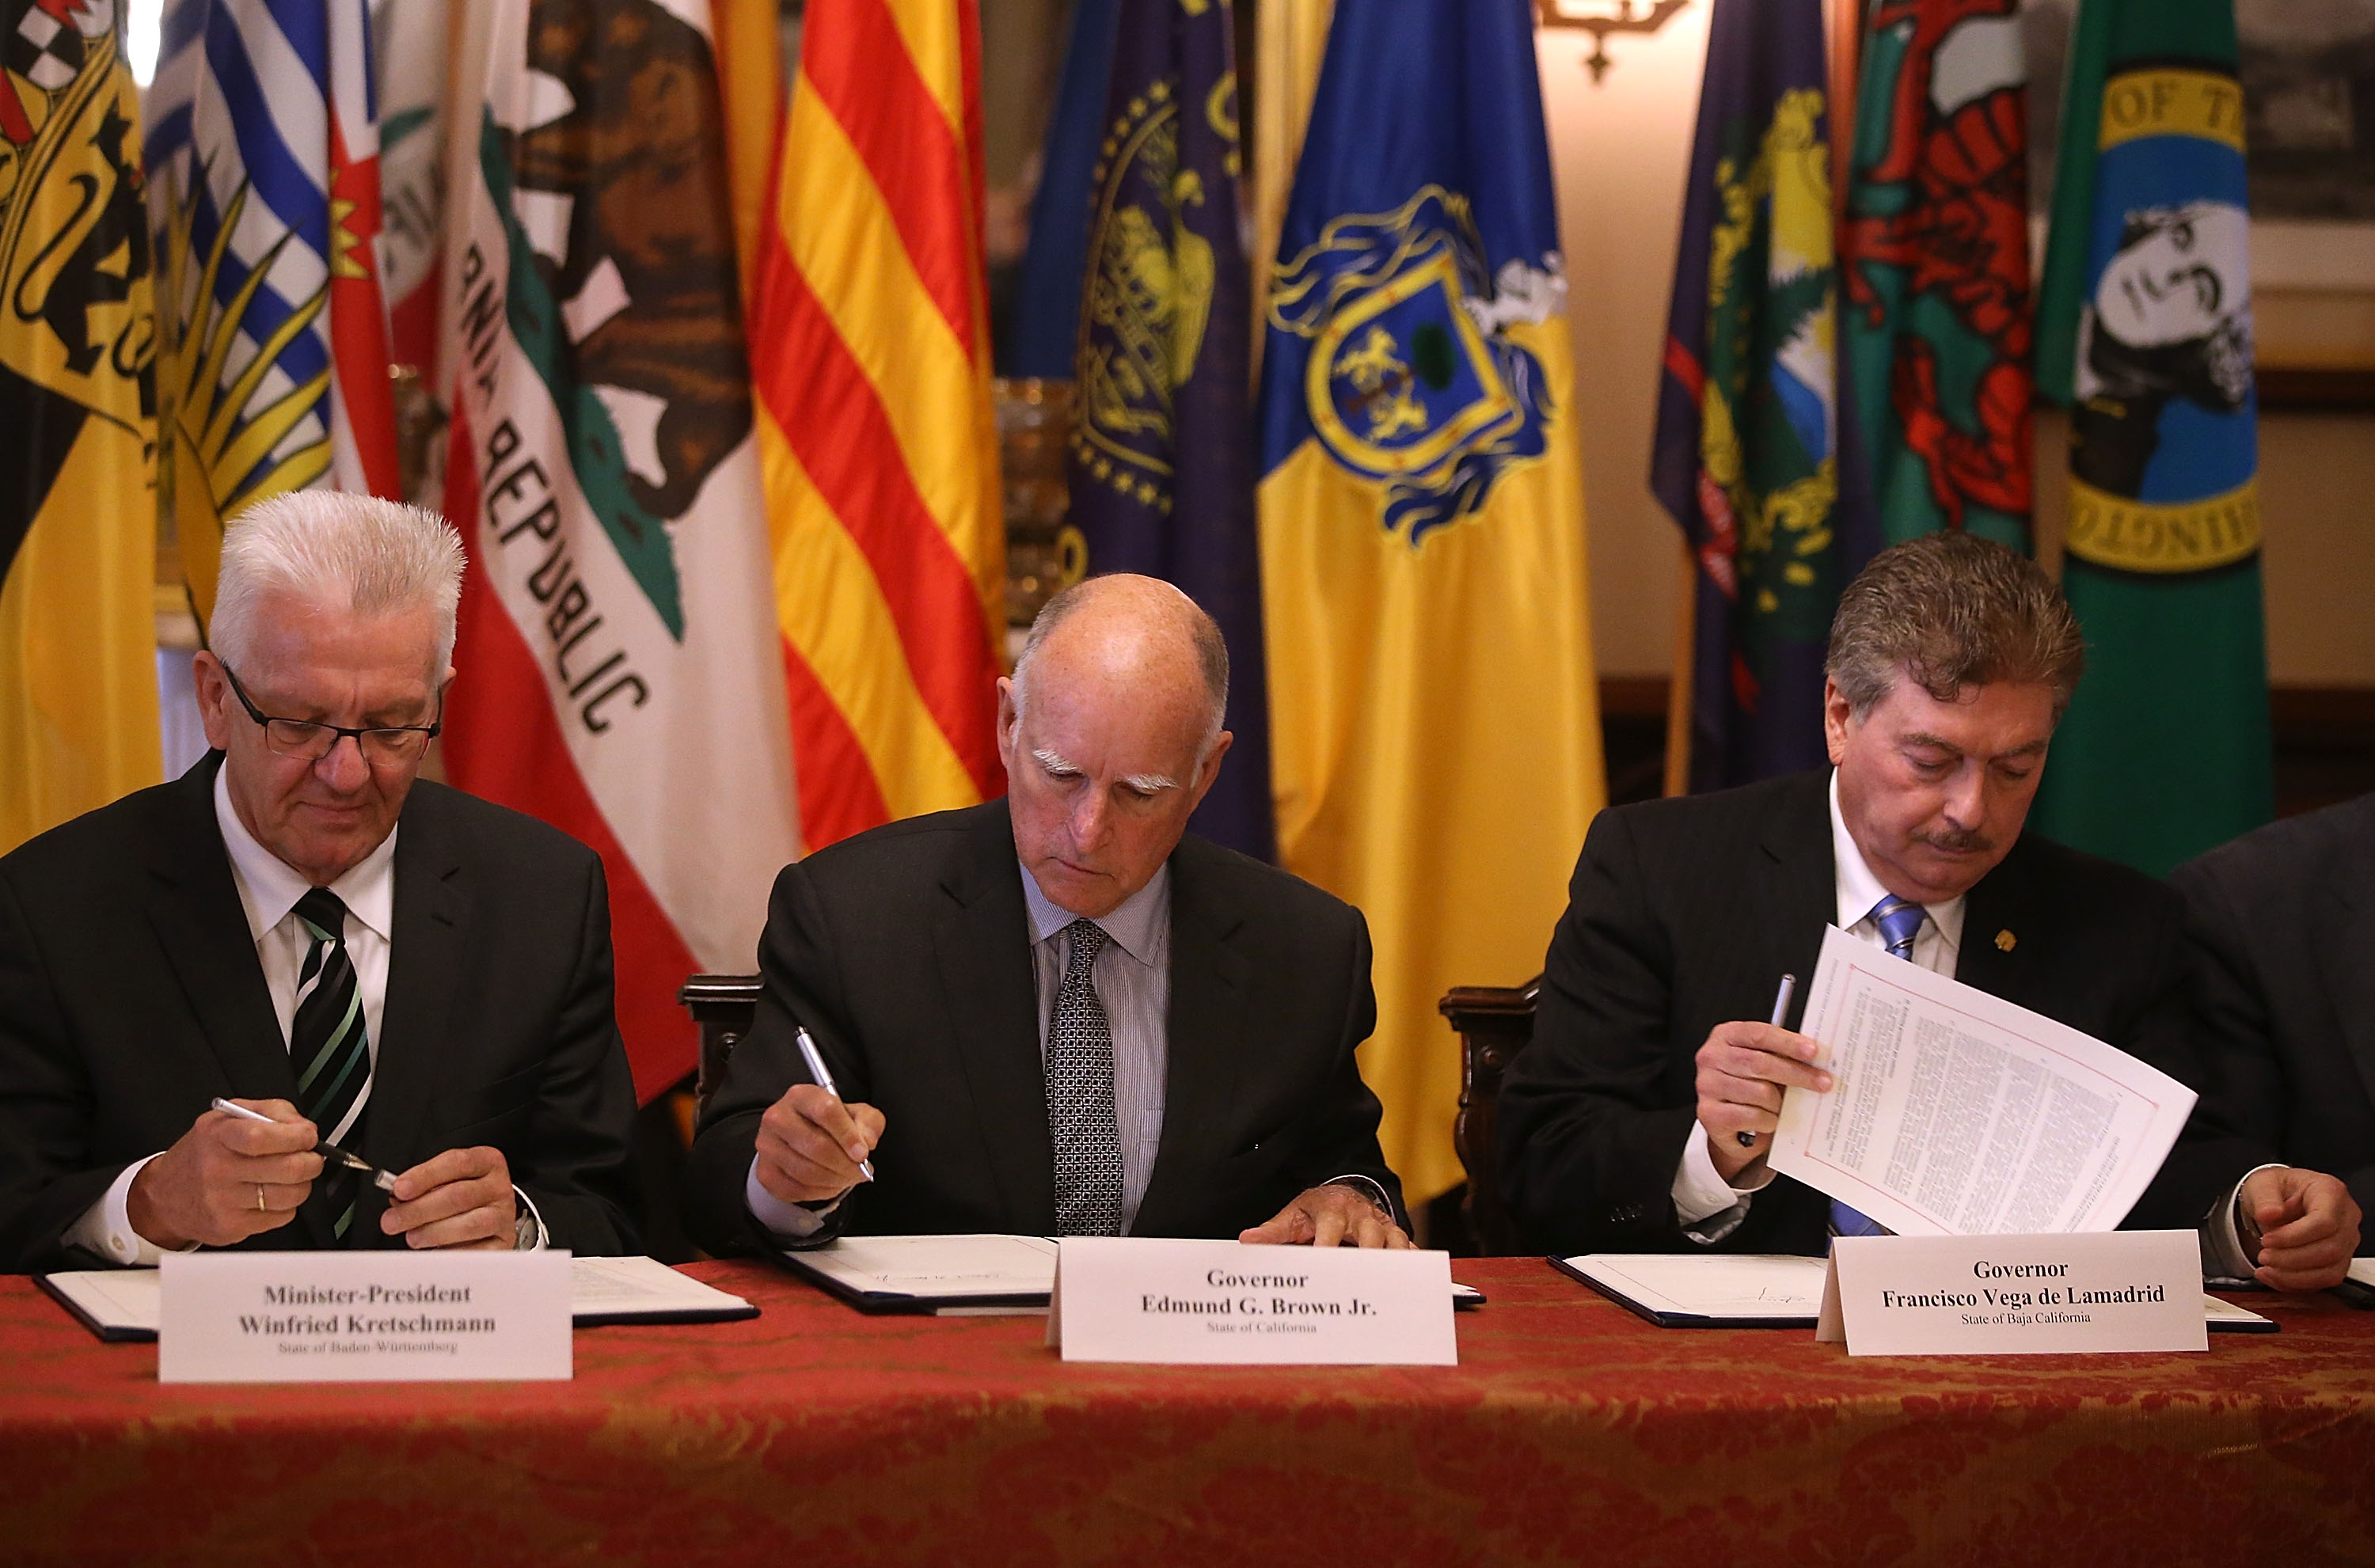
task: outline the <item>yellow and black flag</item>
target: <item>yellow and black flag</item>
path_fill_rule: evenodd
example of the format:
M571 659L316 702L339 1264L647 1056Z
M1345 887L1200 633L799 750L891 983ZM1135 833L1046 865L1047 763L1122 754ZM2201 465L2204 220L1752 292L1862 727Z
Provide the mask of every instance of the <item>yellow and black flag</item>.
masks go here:
M0 432L15 460L0 466L0 851L160 776L154 653L154 313L136 88L123 53L120 0L0 0Z

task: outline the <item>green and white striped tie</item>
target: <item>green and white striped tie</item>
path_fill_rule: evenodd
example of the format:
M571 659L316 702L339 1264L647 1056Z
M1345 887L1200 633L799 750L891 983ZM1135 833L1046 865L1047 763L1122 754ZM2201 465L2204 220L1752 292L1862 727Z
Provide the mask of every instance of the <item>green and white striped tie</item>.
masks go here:
M294 910L313 938L301 970L290 1034L291 1065L297 1076L299 1110L315 1125L320 1139L349 1146L360 1130L370 1091L371 1062L358 976L345 944L343 931L347 910L341 899L325 889L314 888L299 900ZM342 1242L354 1219L360 1188L349 1172L324 1171L335 1213L334 1232Z

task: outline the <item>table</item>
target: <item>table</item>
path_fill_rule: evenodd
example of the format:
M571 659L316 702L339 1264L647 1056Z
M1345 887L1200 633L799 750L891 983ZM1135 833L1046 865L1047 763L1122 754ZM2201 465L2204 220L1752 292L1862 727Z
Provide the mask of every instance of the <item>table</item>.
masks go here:
M1042 1318L868 1318L758 1263L701 1263L690 1272L760 1303L764 1315L743 1324L580 1330L572 1384L161 1387L153 1346L100 1344L23 1279L0 1279L0 1562L372 1564L734 1562L863 1568L899 1563L1692 1563L2156 1564L2238 1557L2288 1565L2375 1559L2375 1318L2322 1297L2251 1299L2285 1327L2274 1337L2214 1336L2208 1355L1852 1361L1801 1330L1660 1331L1530 1258L1457 1263L1492 1304L1459 1319L1457 1369L1188 1369L1065 1365L1041 1346Z

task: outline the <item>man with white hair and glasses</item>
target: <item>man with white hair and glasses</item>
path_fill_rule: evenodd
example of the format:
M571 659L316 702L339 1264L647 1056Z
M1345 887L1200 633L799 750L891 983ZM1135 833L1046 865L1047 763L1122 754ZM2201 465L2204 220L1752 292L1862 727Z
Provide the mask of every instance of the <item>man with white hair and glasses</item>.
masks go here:
M195 654L196 696L212 751L186 775L65 823L0 859L0 1270L153 1264L164 1252L208 1247L565 1247L590 1254L634 1250L626 1168L634 1097L614 1017L607 890L593 851L534 820L417 777L441 724L463 568L460 540L431 513L366 497L307 490L261 503L226 531L209 650ZM324 1154L334 1146L395 1175L391 1191Z
M1361 1080L1354 1055L1375 1023L1368 934L1360 913L1315 887L1186 831L1227 753L1228 653L1216 624L1175 586L1146 577L1113 573L1066 589L1041 611L1012 678L998 681L998 731L1008 797L885 826L822 850L780 874L759 950L763 993L703 1120L687 1168L686 1213L696 1239L717 1253L816 1245L842 1234L992 1232L1230 1238L1281 1244L1407 1247L1397 1183L1377 1144L1380 1104Z

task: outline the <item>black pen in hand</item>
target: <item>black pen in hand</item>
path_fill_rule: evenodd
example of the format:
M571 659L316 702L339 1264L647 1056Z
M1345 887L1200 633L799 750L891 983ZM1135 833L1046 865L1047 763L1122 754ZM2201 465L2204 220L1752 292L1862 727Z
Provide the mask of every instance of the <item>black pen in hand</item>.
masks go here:
M325 1161L363 1173L372 1186L383 1192L393 1194L396 1180L395 1175L372 1164L358 1155L335 1144L319 1140L312 1151L323 1157ZM223 1098L216 1097L210 1102L212 1109L240 1117L277 1126L273 1118Z
M1769 1021L1772 1027L1782 1027L1794 992L1795 978L1793 974L1785 973L1780 980ZM1755 1149L1759 1135L1746 1130L1738 1130L1735 1134L1736 1142L1743 1149Z

